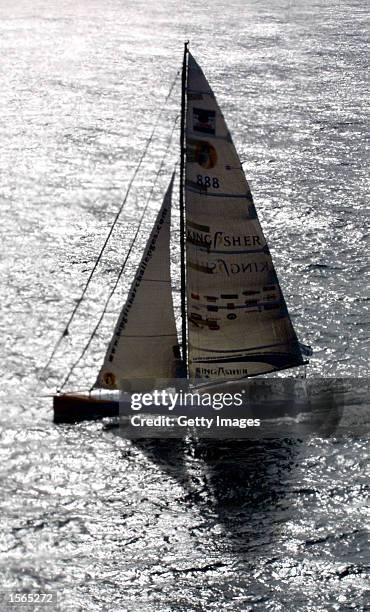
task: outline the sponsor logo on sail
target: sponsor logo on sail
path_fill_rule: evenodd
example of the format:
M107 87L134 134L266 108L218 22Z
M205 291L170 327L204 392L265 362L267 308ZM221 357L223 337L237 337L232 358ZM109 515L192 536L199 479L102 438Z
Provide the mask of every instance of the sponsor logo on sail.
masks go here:
M269 272L269 261L255 262L246 262L248 263L240 262L241 263L233 262L229 263L222 259L218 259L214 262L209 262L207 267L210 273L215 274L222 273L220 274L225 274L229 277L234 275L250 273L265 273Z
M248 372L247 368L232 368L218 367L210 368L200 367L196 367L195 372L196 377L204 378L220 376L221 377L234 376L232 377L239 376L247 376Z
M244 248L253 247L257 248L262 246L263 241L261 236L255 234L239 235L228 234L222 231L216 231L212 233L200 231L188 226L187 233L188 241L199 246L203 246L208 249L214 248L212 249L222 248L226 249L231 248Z
M207 134L214 135L215 133L215 111L198 108L193 108L193 131Z
M216 165L217 161L217 153L215 148L209 143L205 141L198 141L196 145L195 152L195 158L198 164L202 167L206 169L211 169Z
M110 372L105 372L103 376L103 380L106 385L110 387L112 387L114 386L116 382L116 378L114 373Z

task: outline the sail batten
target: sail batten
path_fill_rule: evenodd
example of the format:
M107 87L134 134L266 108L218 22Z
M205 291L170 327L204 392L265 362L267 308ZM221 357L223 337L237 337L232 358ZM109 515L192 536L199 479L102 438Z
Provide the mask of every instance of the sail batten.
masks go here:
M187 305L188 327L188 365L190 378L234 378L257 375L303 364L302 355L280 286L265 237L259 222L252 195L230 133L211 87L193 56L189 52L187 84L185 200L186 222Z

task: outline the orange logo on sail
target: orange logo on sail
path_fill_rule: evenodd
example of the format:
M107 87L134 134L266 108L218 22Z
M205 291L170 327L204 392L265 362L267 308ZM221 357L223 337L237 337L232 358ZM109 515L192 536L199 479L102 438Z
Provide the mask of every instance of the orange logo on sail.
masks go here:
M116 380L116 378L114 374L110 372L106 372L103 377L103 380L106 385L110 387L111 387L115 386Z
M217 162L217 153L214 147L209 143L205 141L198 141L196 145L195 154L195 158L198 164L204 168L207 169L213 168Z

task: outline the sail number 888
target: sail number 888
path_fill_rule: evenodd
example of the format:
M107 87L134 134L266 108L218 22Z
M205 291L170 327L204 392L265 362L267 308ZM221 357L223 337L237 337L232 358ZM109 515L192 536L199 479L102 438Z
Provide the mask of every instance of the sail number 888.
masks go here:
M221 186L219 184L219 180L217 177L203 176L199 174L197 176L197 185L203 188L210 188L217 189Z

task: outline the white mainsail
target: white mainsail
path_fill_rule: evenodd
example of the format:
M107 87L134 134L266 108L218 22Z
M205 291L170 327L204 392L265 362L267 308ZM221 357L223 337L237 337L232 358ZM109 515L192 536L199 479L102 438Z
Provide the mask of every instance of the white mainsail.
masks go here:
M188 368L190 378L236 378L261 374L302 364L303 360L295 332L292 325L264 235L257 216L249 186L226 124L212 90L199 66L189 52L187 83L185 202L186 218L186 275L188 334Z
M174 175L173 175L162 205L157 217L124 306L119 317L101 369L94 387L113 389L130 389L141 381L148 386L150 380L174 378L175 374L177 347L177 335L172 298L170 271L170 235L171 203Z

